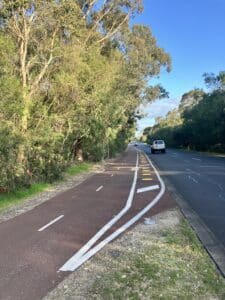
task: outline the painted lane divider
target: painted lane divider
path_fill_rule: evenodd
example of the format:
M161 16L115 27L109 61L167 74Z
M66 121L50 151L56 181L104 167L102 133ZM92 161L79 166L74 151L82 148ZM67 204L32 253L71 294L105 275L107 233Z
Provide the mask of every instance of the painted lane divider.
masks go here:
M188 178L190 180L191 180L197 184L198 182L196 179L189 175Z
M197 161L201 161L201 159L196 158L192 158L192 159Z
M88 252L88 251L104 234L107 231L129 210L132 204L135 192L137 180L138 169L138 165L139 161L138 153L137 151L136 165L134 174L133 181L127 201L125 207L114 217L97 232L85 245L68 260L59 270L60 271L70 271L73 265L84 256L84 254Z
M103 185L99 187L96 189L96 192L99 192L103 187Z
M60 216L51 221L50 222L39 229L37 230L40 232L51 226L51 225L55 223L64 217L64 215L60 215Z
M152 181L154 179L150 178L142 178L142 181Z
M141 174L144 176L149 175L151 175L151 172L146 172Z
M149 191L152 191L160 188L159 185L155 185L151 186L140 188L137 190L137 193L141 193Z
M161 185L161 189L158 195L154 198L152 202L150 203L142 210L135 216L109 236L106 238L93 248L87 252L79 259L73 260L74 261L69 260L63 267L58 270L61 271L69 271L73 272L85 262L93 256L98 252L106 245L117 237L122 233L125 231L136 222L154 206L161 198L165 192L165 185L159 174L157 170L147 156L146 157L147 159L152 166L154 170Z

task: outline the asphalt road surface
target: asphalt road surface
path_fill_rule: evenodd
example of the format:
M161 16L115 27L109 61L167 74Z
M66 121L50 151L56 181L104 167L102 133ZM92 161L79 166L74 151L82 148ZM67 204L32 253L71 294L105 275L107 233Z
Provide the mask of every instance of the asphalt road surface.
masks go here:
M214 234L221 243L225 246L225 157L212 156L195 152L187 152L174 149L168 149L166 154L150 154L149 146L143 145L138 146L145 151L160 171L161 175L166 177L173 185L182 197L199 216L203 220L206 225Z
M105 171L90 177L78 186L60 194L31 210L12 219L0 224L0 300L29 300L41 299L71 272L77 268L105 245L138 221L148 213L149 216L174 206L174 202L166 191L163 182L144 154L138 152L133 146L127 151L121 157L105 166Z

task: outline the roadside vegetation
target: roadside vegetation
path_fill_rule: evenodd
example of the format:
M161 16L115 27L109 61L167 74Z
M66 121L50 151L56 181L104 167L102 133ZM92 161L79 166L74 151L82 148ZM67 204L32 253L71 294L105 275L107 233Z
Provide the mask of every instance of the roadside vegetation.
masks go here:
M153 235L154 231L148 239L147 234L138 251L133 252L120 258L120 262L117 265L116 271L111 271L105 272L97 278L93 286L91 299L133 299L137 300L150 299L225 299L225 281L218 272L207 254L198 240L195 234L184 219L177 226L159 231Z
M199 89L195 89L183 95L180 104L178 108L168 113L166 117L158 119L155 126L145 129L143 139L149 141L156 138L165 139L168 146L177 147L201 151L220 152L225 154L225 72L221 72L217 75L211 74L204 74L205 82L210 91L206 92Z
M2 193L0 195L0 212L6 209L23 202L27 199L38 194L47 190L52 187L52 184L48 183L36 183L32 184L28 187L22 187L14 191ZM81 174L86 173L92 170L94 164L83 162L84 163L79 163L70 167L67 169L65 171L62 175L61 179L62 179L67 176L73 176Z
M97 161L121 151L135 132L135 119L140 116L136 109L142 103L146 103L167 94L161 86L150 86L148 82L164 68L169 72L171 62L168 54L159 46L149 27L129 23L134 15L141 13L143 9L141 0L84 1L80 0L45 1L41 0L1 0L0 5L0 188L10 191L39 182L50 182L61 177L62 172L72 163L77 160Z

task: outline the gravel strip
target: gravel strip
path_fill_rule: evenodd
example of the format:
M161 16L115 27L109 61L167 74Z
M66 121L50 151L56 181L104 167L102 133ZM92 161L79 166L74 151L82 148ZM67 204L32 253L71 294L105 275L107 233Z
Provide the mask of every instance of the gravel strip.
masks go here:
M63 181L52 185L50 188L40 193L39 193L35 196L30 197L21 203L11 207L5 210L0 213L0 223L4 222L30 210L31 210L35 207L61 193L67 190L75 187L80 184L88 178L92 176L97 173L102 172L104 169L103 165L98 164L100 165L95 165L95 166L91 172L85 173L79 175L71 176L66 175Z
M112 272L117 269L118 264L121 264L122 258L134 254L132 253L138 254L143 252L148 245L149 241L160 240L160 232L165 229L174 228L178 225L182 217L180 212L176 209L174 209L169 211L159 214L151 218L153 220L152 225L148 225L141 223L126 232L119 238L115 241L109 244L101 251L83 265L76 271L72 273L44 298L44 300L71 300L98 299L98 295L94 295L92 291L92 287L95 281L103 274L108 271Z

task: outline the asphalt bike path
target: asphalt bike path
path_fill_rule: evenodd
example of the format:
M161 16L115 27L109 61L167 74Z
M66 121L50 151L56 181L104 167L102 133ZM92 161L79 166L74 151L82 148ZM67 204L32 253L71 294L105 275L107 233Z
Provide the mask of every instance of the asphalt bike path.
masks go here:
M75 270L103 247L137 222L151 210L151 214L167 208L173 204L169 196L165 192L165 188L156 171L144 154L131 147L118 159L110 163L106 164L105 171L89 178L78 186L60 194L28 212L0 224L0 299L6 300L11 299L41 299L71 272Z

